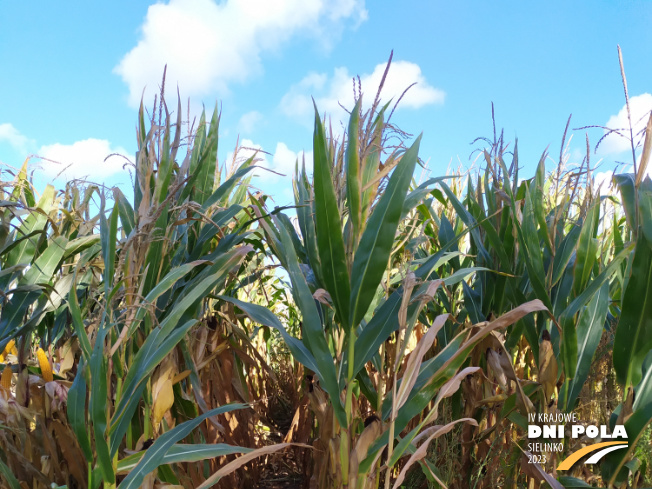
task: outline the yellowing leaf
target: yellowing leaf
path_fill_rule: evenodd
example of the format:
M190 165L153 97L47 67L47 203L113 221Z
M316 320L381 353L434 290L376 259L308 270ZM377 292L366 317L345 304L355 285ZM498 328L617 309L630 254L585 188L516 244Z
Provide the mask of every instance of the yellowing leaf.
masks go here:
M156 372L153 379L152 386L152 397L153 401L152 418L153 425L157 429L164 415L172 406L174 402L173 381L176 372L174 362L171 356L167 356Z

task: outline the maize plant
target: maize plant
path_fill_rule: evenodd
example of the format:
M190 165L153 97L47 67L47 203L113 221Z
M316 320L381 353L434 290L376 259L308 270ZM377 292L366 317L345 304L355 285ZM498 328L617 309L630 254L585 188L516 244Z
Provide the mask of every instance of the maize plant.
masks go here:
M310 381L308 397L319 428L313 449L321 454L314 468L313 480L316 487L375 487L382 478L386 487L399 487L409 467L423 456L431 440L451 430L459 422L476 423L472 418L463 418L444 425L431 425L437 420L439 403L459 390L461 380L479 368L462 368L470 353L493 334L533 312L545 313L546 307L538 300L523 304L491 322L462 327L445 345L438 340L435 357L423 360L441 329L454 320L450 310L430 320L425 314L425 307L433 301L440 303L441 289L454 286L477 270L472 267L440 279L434 270L457 255L449 251L462 236L455 236L438 251L420 260L412 260L405 244L408 228L403 226L405 218L431 191L432 180L409 191L418 158L419 137L410 148L396 148L385 158L385 107L360 117L361 99L351 113L346 142L338 146L333 138L327 138L322 120L316 110L313 148L314 176L310 183L304 166L295 176L295 197L301 238L288 217L279 213L268 217L261 203L258 212L269 246L289 275L294 300L302 315L302 339L289 335L280 322L264 308L223 295L257 322L279 331ZM416 327L429 327L410 353L406 349ZM400 467L399 459L410 454L411 458ZM367 129L360 129L367 118Z

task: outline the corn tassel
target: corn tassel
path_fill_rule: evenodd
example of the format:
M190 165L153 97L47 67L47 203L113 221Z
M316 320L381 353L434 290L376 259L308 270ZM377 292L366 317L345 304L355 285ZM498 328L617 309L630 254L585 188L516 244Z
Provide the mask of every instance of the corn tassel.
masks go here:
M42 377L46 382L50 382L54 380L53 378L52 369L49 361L46 354L42 348L39 348L37 352L37 356L39 363L41 369Z

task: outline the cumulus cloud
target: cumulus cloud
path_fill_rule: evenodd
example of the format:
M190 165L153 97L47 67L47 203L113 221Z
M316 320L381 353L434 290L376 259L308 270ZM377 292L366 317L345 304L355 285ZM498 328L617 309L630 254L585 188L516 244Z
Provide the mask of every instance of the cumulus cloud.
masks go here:
M341 108L340 104L348 109L353 107L353 77L344 66L335 69L331 77L322 73L310 73L291 88L283 97L280 103L281 109L286 115L306 122L310 121L313 113L312 97L314 97L319 110L328 114L336 120L347 120L346 112ZM423 74L419 65L406 61L393 61L383 87L382 96L384 101L396 101L407 88L415 82L402 99L399 108L418 109L429 104L440 104L444 102L445 93L429 84ZM364 107L368 108L373 101L386 67L385 63L377 64L372 73L360 75Z
M262 121L263 115L259 112L254 110L246 113L241 116L238 123L238 129L242 132L240 133L248 134L254 131L255 127Z
M5 142L7 143L18 152L24 153L28 152L30 146L34 145L34 141L25 136L10 123L2 123L0 126L0 142Z
M41 147L37 155L43 158L39 164L47 178L54 178L58 175L67 180L78 178L86 178L92 181L100 182L121 172L126 172L124 166L127 161L124 157L115 155L108 158L108 156L116 153L124 156L133 162L135 157L122 147L113 147L108 140L90 138L67 145L58 143Z
M179 87L184 94L191 97L215 92L226 93L230 83L241 82L262 71L261 57L264 52L276 51L293 37L300 34L311 36L326 44L334 42L347 22L356 25L365 20L368 15L363 0L231 0L219 3L213 0L171 0L167 3L157 3L149 7L142 28L142 37L134 48L125 55L115 69L129 87L129 104L134 106L138 105L145 85L150 95L156 91L166 63L168 67L166 84Z
M311 173L313 165L313 152L295 151L291 150L285 142L278 142L275 149L274 153L271 154L264 152L261 145L249 139L242 139L240 142L240 147L235 158L236 167L241 164L254 155L256 160L255 165L262 168L253 173L259 178L256 184L277 184L284 181L289 184L294 173L295 165L298 159L300 166L305 159L306 170ZM226 163L230 166L234 160L234 152L229 152L226 157ZM270 172L264 169L272 170L274 173Z
M631 117L633 128L635 145L643 141L643 131L646 126L652 106L652 94L644 93L630 98ZM615 154L632 150L628 139L617 134L613 133L604 138L599 148L603 154ZM611 116L605 125L607 128L620 130L625 135L629 138L629 126L627 114L627 107L624 105L617 114Z
M308 172L312 172L313 162L313 151L305 152L303 151L295 152L289 149L285 143L279 142L277 144L273 159L272 169L277 172L291 177L294 173L296 162L298 161L300 168L305 159L306 170Z
M616 191L615 186L613 181L613 177L615 173L612 169L607 171L598 172L593 175L594 183L594 188L597 189L599 188L602 195L612 194Z

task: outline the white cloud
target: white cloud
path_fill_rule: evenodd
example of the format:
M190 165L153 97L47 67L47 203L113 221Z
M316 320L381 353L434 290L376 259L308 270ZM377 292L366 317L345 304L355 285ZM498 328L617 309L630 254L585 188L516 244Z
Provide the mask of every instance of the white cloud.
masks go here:
M273 163L272 170L290 177L294 175L295 167L297 160L300 168L305 158L306 171L310 172L312 171L313 161L313 151L308 152L300 151L297 153L289 149L285 143L280 142L277 144L273 159Z
M631 117L634 135L634 143L642 142L642 131L646 126L650 112L652 109L652 94L645 93L630 98ZM600 152L604 154L613 154L631 151L630 141L626 138L612 133L603 140L599 148ZM629 126L626 106L624 105L617 114L610 117L605 126L611 129L620 129L622 133L629 137Z
M335 69L331 79L325 74L311 73L291 88L283 97L280 104L281 108L286 115L297 118L305 122L310 121L313 113L313 107L311 96L315 98L320 113L327 113L335 120L345 121L349 118L339 104L350 110L353 106L353 77L344 66ZM430 104L440 104L444 102L445 93L429 84L418 65L407 61L394 61L391 66L383 87L382 95L383 101L397 101L400 96L412 83L417 84L410 88L399 104L399 108L417 109ZM360 76L364 107L368 108L373 102L387 64L383 63L377 65L372 73Z
M615 185L613 182L613 177L615 172L612 170L607 171L598 172L593 175L594 181L594 188L597 189L599 188L602 195L613 194L615 189Z
M309 35L327 45L339 36L345 22L350 20L355 25L365 20L367 15L363 0L243 0L228 0L219 4L212 0L170 0L169 3L158 3L149 7L142 28L142 37L136 46L126 54L114 70L129 86L129 105L137 106L146 85L149 96L155 92L161 79L164 65L168 66L166 84L172 88L178 84L184 96L197 96L215 92L226 93L230 83L241 82L262 71L261 55L267 51L275 51L297 34Z
M255 128L263 119L263 115L259 112L254 110L246 113L241 116L238 123L238 127L241 132L246 134L253 132Z
M240 146L235 161L237 166L241 164L249 158L255 155L256 160L255 165L262 168L254 172L258 179L255 185L270 184L276 184L282 182L290 183L293 176L297 159L301 165L305 156L306 171L311 172L313 165L313 152L293 151L283 142L278 142L274 153L270 155L266 153L262 152L262 146L249 139L241 139ZM226 157L226 164L230 167L233 162L234 152L229 152ZM274 173L266 170L272 170Z
M5 141L16 150L21 153L26 153L34 143L34 141L25 136L10 123L0 124L0 142Z
M112 156L107 159L109 155L116 153L126 156L130 161L134 162L134 156L123 148L111 146L110 141L90 138L67 145L58 143L50 145L42 146L38 152L38 156L44 158L39 164L47 178L54 178L58 175L67 180L78 178L85 178L92 181L101 182L111 176L127 171L124 167L127 160L120 156Z

